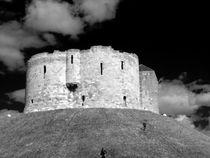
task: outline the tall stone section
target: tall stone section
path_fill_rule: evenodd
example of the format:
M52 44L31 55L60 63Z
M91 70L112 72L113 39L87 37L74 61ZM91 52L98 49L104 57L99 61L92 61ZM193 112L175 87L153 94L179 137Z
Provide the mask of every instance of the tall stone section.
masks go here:
M66 53L62 52L63 53L55 51L53 54L44 53L38 54L32 57L28 62L27 76L26 83L26 105L25 112L50 110L55 108L59 105L61 107L67 104L67 97L68 91L65 85L66 83Z
M97 107L118 108L131 108L139 103L139 80L138 57L133 54L123 53L114 50L110 47L97 47L93 47L90 50L82 52L81 65L82 65L81 70L82 96L85 98L84 102L87 107Z
M149 110L158 113L157 104L155 98L157 91L152 88L156 88L157 80L154 71L149 72L141 71L139 67L138 55L127 53L123 53L113 50L111 47L95 46L87 50L79 51L81 50L73 49L63 52L55 51L53 54L43 53L35 55L28 61L28 64L26 90L26 104L25 113L30 112L52 110L58 109L73 108L126 108L144 110Z
M67 66L66 73L66 82L67 84L72 83L80 83L80 66L81 68L80 59L80 51L75 49L75 50L73 49L69 51L66 55L66 68Z
M140 74L140 104L142 107L142 109L154 112L155 113L159 113L158 102L157 98L158 96L158 83L154 70L142 64L139 66Z

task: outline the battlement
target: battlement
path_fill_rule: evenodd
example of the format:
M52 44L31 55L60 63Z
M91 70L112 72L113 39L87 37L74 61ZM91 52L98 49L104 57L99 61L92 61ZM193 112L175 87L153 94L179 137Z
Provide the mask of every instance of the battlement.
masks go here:
M98 107L117 108L127 108L145 110L149 110L158 113L158 109L155 104L156 90L152 89L158 86L152 86L157 84L157 80L154 71L153 71L147 75L140 73L138 55L124 52L120 52L115 50L110 47L102 46L94 46L87 50L71 49L63 52L55 51L52 53L43 53L32 56L28 63L26 90L26 105L25 112L41 111L70 108L94 108Z

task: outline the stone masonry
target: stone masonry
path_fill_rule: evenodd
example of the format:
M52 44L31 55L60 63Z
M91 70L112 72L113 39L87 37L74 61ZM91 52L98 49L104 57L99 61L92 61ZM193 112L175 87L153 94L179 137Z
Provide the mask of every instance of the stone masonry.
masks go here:
M63 52L55 51L51 54L47 53L36 54L28 61L27 65L26 98L26 102L25 113L69 108L124 108L144 110L148 110L157 113L159 113L157 102L157 96L158 84L155 72L151 69L143 65L139 65L138 56L134 54L124 53L114 50L110 47L100 46L94 46L87 50L83 50L71 49Z

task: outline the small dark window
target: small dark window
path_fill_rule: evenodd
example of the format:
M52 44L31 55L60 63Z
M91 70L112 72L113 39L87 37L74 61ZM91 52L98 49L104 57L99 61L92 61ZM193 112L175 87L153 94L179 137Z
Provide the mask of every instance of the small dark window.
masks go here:
M126 96L123 96L123 100L126 101Z
M124 61L121 61L121 68L123 71L124 67Z
M45 79L46 69L46 65L44 65L44 77Z
M84 106L85 97L86 96L82 95L82 106Z
M71 55L71 64L73 64L73 55Z
M46 72L46 66L44 64L44 75Z
M100 63L101 73L102 76L103 74L103 63Z
M31 99L31 103L33 103L33 99Z
M123 98L125 105L127 104L126 101L126 96L123 96Z

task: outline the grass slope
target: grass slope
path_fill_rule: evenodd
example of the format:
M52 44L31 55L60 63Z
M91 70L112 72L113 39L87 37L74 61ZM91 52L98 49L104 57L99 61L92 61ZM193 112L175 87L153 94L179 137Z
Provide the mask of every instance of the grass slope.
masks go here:
M119 109L70 109L66 110L60 110L27 114L23 114L15 117L1 119L0 124L0 158L85 158L101 158L101 149L106 150L105 158L162 158L166 157L175 158L210 158L210 137L207 136L195 130L185 126L170 118L144 111ZM143 131L143 122L146 122L146 129Z

